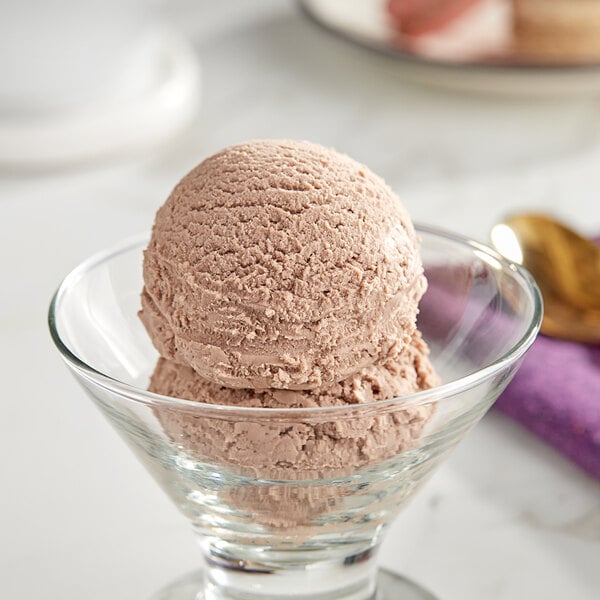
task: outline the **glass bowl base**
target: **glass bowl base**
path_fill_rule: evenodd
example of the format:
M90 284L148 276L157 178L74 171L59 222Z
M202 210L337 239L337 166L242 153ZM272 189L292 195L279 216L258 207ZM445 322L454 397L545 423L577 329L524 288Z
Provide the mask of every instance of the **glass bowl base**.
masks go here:
M439 600L433 594L410 580L387 570L382 569L378 571L377 582L377 592L371 600ZM151 600L206 600L203 593L198 591L203 587L204 576L202 571L198 570L184 576L168 585L152 597Z

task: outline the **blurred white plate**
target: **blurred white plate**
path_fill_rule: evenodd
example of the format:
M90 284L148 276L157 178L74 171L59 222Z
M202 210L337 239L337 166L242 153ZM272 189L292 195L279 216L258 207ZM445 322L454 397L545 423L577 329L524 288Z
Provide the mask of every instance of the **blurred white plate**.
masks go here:
M126 156L140 152L145 153L170 139L186 127L196 115L200 100L200 74L196 54L189 44L173 33L161 30L155 31L141 39L135 50L124 64L115 86L107 90L94 101L79 109L30 119L0 120L0 166L12 168L45 168L83 162L101 158Z
M600 93L600 64L572 65L538 65L516 60L510 52L509 6L506 0L485 0L478 6L439 33L413 38L401 38L386 13L384 0L299 0L304 12L316 23L346 40L394 59L394 67L401 73L416 80L440 87L465 91L512 95L561 96Z

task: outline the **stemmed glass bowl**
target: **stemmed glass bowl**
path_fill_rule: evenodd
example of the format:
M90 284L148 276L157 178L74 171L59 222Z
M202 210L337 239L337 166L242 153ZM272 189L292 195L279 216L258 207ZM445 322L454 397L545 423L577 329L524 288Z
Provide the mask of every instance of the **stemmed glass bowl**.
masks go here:
M538 289L528 273L481 244L424 225L417 228L422 240L422 256L429 286L420 306L418 326L431 349L431 360L442 382L438 387L396 399L339 407L270 409L199 403L150 393L146 388L158 357L137 315L142 281L142 253L148 238L138 237L88 259L65 278L51 302L49 317L51 335L72 373L165 492L188 519L201 544L205 568L166 587L154 597L158 600L368 600L393 600L433 598L428 592L402 577L377 569L377 550L390 522L471 427L483 416L513 376L539 329L543 310ZM316 449L301 445L296 450L301 469L280 461L278 446L285 434L307 430L312 440L327 440L321 451L334 453L337 444L347 444L355 459L347 464L334 460L310 464ZM362 445L377 444L379 432L395 439L360 460ZM357 432L352 440L335 438L340 427Z

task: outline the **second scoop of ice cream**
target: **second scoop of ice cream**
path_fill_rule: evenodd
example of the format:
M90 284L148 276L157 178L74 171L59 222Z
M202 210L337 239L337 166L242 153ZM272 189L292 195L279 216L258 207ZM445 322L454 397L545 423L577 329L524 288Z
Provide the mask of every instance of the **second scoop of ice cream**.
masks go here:
M168 437L190 454L213 464L224 464L252 471L262 477L300 479L332 472L340 473L383 460L406 451L417 443L426 424L433 414L434 404L375 406L370 410L356 415L350 407L401 396L428 389L440 383L428 358L429 351L419 332L415 332L404 353L380 365L367 367L343 381L313 390L259 390L227 388L207 381L190 368L161 358L152 376L149 389L154 393L210 404L277 409L309 409L303 416L292 415L271 417L240 413L208 415L202 413L155 409ZM333 406L348 407L348 414L331 416L310 409Z
M406 210L386 184L361 164L328 148L306 142L260 141L233 146L205 160L182 179L157 215L150 243L145 253L141 318L161 356L193 368L196 373L217 384L240 388L309 389L342 380L364 368L398 355L410 341L416 326L417 304L425 289L417 237Z

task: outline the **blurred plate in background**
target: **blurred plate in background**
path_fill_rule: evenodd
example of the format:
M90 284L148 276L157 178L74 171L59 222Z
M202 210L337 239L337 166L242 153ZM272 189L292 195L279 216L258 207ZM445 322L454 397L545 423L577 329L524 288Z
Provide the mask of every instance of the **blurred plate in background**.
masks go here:
M84 105L66 110L49 111L39 116L14 117L0 112L0 169L45 169L109 159L116 160L135 155L146 156L150 150L161 146L186 129L196 116L200 105L200 66L194 48L176 32L155 28L137 40L128 56L123 57L113 82Z
M562 96L600 93L600 62L558 64L547 61L535 61L516 52L512 37L510 0L482 0L473 3L465 13L437 30L417 35L406 35L401 32L388 12L386 0L299 0L306 15L324 28L351 42L394 59L394 67L400 73L424 83L457 90L513 95L538 95Z

